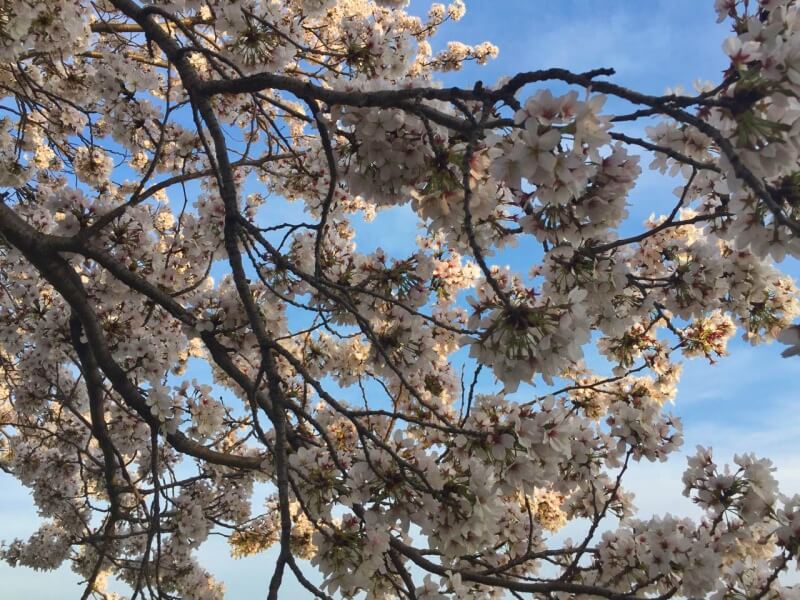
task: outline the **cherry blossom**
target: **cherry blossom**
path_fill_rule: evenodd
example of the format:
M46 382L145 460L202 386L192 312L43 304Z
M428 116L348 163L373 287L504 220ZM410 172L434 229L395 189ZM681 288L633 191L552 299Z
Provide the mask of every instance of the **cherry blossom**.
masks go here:
M29 537L2 542L0 558L12 565L50 571L68 563L84 582L86 598L123 598L106 588L117 581L134 597L222 598L225 590L196 552L213 536L224 536L235 558L277 549L273 572L263 578L270 600L292 576L314 597L418 598L619 597L793 598L798 590L782 583L800 551L800 498L779 491L771 462L742 450L729 466L716 463L711 448L699 447L683 473L684 494L700 508L696 520L669 514L640 519L624 476L633 462L666 460L681 449L684 425L668 409L676 398L684 360L722 361L735 334L754 344L779 340L788 358L800 352L798 289L778 263L800 254L800 4L795 0L715 0L714 9L732 32L720 50L730 64L718 80L652 97L621 86L610 67L579 73L557 68L519 73L488 86L444 87L442 74L497 57L496 45L432 39L466 13L462 0L421 8L404 0L173 0L145 5L133 0L18 2L0 6L0 187L0 467L29 490L43 523ZM634 224L630 209L643 168L673 178L672 210ZM398 251L393 231L375 231L401 214L416 220L421 236ZM516 246L526 266L504 264L504 250ZM575 539L556 541L567 526Z

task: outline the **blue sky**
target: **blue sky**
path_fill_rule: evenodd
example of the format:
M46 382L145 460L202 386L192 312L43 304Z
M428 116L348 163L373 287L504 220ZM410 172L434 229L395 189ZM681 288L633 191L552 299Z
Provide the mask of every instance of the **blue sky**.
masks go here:
M680 84L689 90L695 79L718 80L726 62L720 46L728 33L726 25L717 25L712 0L467 0L467 15L459 24L445 27L437 40L440 44L452 38L471 44L487 40L501 47L499 58L485 67L472 67L445 77L446 83L470 85L478 78L491 85L500 77L520 71L556 66L577 70L611 66L617 68L615 82L655 94ZM785 492L800 491L800 458L794 448L800 436L800 419L796 419L800 360L782 360L779 345L750 346L737 338L729 345L730 355L711 368L705 361L687 361L673 412L684 419L685 450L691 453L698 442L713 447L720 460L730 460L734 453L749 451L774 459ZM666 463L636 465L627 478L627 487L637 495L637 503L643 515L668 512L692 514L694 508L681 494L680 474L686 462L681 454ZM273 557L270 553L237 561L228 558L225 542L216 539L200 552L204 564L226 583L229 598L264 597ZM66 568L47 574L0 565L1 597L13 600L25 598L49 599L78 597L78 578ZM5 474L0 474L0 540L28 536L38 525L27 491ZM359 249L366 252L380 245L390 252L406 248L419 232L411 215L401 209L382 214L372 226L359 232ZM632 196L631 222L637 225L652 212L665 211L676 183L646 170ZM289 580L284 595L288 598L307 597ZM800 264L787 261L782 267L796 278L800 277ZM514 263L526 260L520 253L501 257ZM414 0L411 6L421 12L427 10L428 3Z

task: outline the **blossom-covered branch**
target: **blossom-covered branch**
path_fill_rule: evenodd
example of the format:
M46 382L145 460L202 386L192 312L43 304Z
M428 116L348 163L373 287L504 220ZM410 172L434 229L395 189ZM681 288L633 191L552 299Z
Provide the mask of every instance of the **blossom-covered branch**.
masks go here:
M663 461L682 445L681 422L662 408L675 395L683 359L718 360L738 328L751 343L779 338L797 352L798 289L773 263L800 254L800 4L792 0L716 1L717 13L734 27L725 47L731 67L695 94L647 95L617 84L609 67L578 74L558 68L520 73L488 86L442 87L438 75L497 55L494 45L451 42L434 54L430 41L444 23L462 18L464 3L433 4L425 18L410 15L403 0L176 0L143 5L135 0L22 0L0 6L0 186L0 467L30 488L44 522L34 536L2 545L0 556L11 564L51 570L66 561L85 579L84 598L105 598L109 576L128 585L131 598L220 598L225 589L193 556L212 532L227 537L233 557L278 549L267 597L278 598L291 575L314 596L420 599L580 595L608 598L793 597L780 575L796 563L800 539L800 496L779 496L770 461L746 453L724 468L701 446L683 475L684 493L701 506L703 517L638 519L624 477L633 461ZM629 233L627 199L641 174L641 152L651 155L650 168L682 179L670 212ZM377 213L404 205L426 231L409 254L359 251L357 243ZM492 264L497 252L518 242L534 248L527 273ZM557 545L552 534L573 520L586 527L577 544ZM589 343L606 358L610 373L592 370L582 359ZM305 219L294 223L281 215L284 202L300 203ZM646 130L646 140L617 127L634 122ZM270 495L262 507L252 503L257 487ZM623 109L613 115L604 108L609 96ZM316 585L303 560L324 576Z

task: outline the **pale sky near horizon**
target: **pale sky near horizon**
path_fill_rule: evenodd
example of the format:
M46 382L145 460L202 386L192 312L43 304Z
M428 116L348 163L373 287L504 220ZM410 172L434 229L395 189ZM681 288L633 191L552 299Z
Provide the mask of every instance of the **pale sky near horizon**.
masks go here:
M681 84L688 90L696 78L718 81L726 62L720 46L728 33L727 24L717 24L710 0L467 0L467 14L461 23L446 27L437 40L440 44L453 38L470 44L488 40L500 47L500 57L485 67L473 67L446 77L447 84L471 85L476 78L490 85L504 74L555 66L578 71L609 66L618 69L613 81L653 94ZM685 465L685 453L693 453L696 443L713 447L719 460L727 463L734 454L751 451L774 460L784 493L800 492L800 459L795 448L800 437L800 421L797 417L800 359L781 359L779 344L751 347L737 337L729 346L730 355L712 367L702 360L687 361L673 412L684 420L685 450L666 463L636 465L626 479L628 489L636 493L641 514L695 514L693 505L681 495L680 475ZM264 598L273 560L272 552L237 561L228 558L225 543L216 540L200 552L201 562L227 584L228 598ZM0 598L4 600L79 598L78 578L66 567L50 573L37 573L28 569L12 569L3 563L0 567ZM30 535L38 525L27 491L0 472L0 541ZM645 158L643 179L632 195L632 218L640 222L652 212L663 211L676 183L647 170ZM400 249L420 233L411 218L398 212L391 217L380 217L371 231L360 231L362 243ZM288 576L284 597L292 599L309 597ZM784 269L798 279L800 267L797 261L786 261ZM413 0L412 7L423 13L430 3ZM502 257L512 262L523 261L525 256L511 255Z

